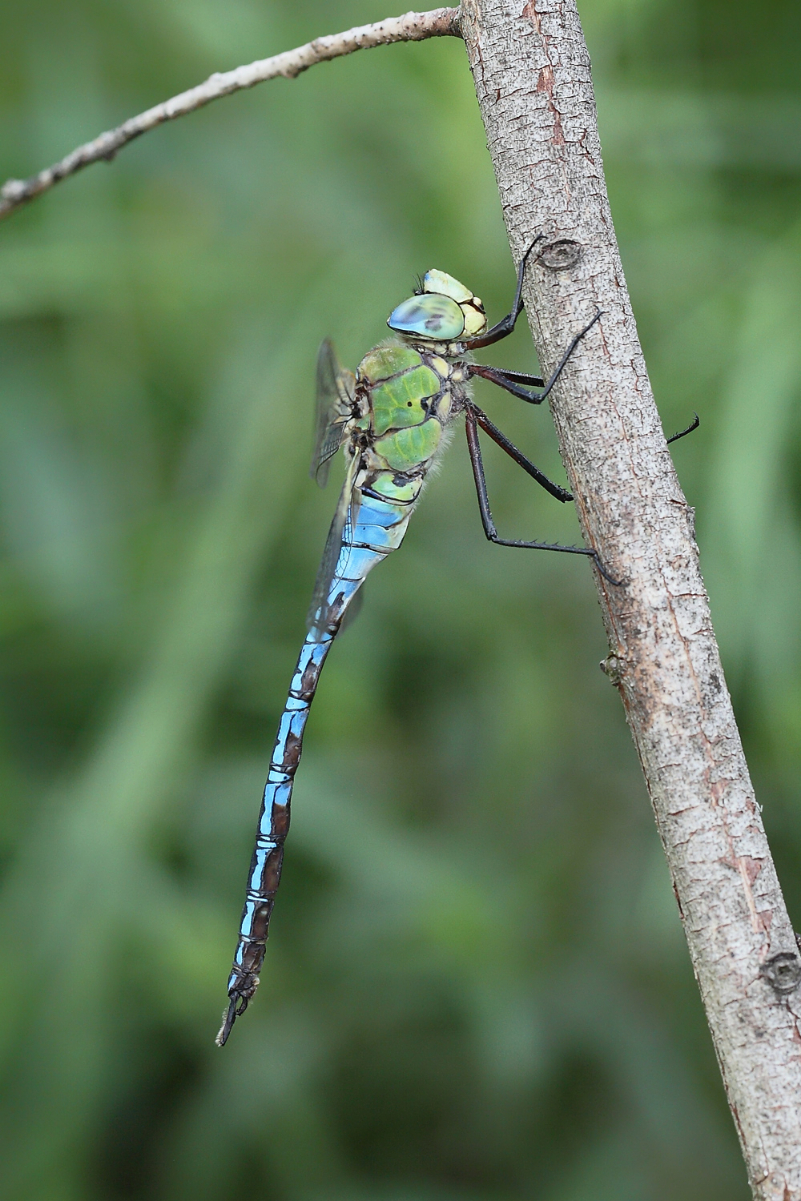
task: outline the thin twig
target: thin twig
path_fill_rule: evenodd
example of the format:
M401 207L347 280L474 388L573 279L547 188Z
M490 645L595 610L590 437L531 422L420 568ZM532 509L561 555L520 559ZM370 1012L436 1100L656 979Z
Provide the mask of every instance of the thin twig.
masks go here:
M279 76L292 79L313 65L363 49L404 41L414 41L441 36L460 36L459 10L455 8L440 8L422 13L413 12L332 35L320 37L301 47L222 73L215 73L204 82L126 121L119 126L78 147L60 161L26 180L10 179L0 188L0 218L87 166L100 160L110 161L122 147L151 129L202 107L214 100Z

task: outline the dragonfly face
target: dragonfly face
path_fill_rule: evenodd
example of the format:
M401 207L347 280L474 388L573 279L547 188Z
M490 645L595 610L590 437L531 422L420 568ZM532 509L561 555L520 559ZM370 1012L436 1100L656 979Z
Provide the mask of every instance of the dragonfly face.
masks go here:
M442 271L430 270L424 276L420 290L399 305L391 314L387 322L390 328L414 344L435 345L443 348L444 353L457 354L456 346L460 341L479 336L487 327L486 317L482 301L455 278Z

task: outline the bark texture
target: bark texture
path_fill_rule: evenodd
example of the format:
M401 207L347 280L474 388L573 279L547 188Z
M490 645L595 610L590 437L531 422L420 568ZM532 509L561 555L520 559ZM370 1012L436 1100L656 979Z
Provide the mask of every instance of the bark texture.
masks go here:
M584 535L622 586L613 587L595 573L611 651L604 667L621 694L663 841L695 971L755 1197L762 1201L801 1201L801 962L762 825L722 670L694 540L693 515L680 489L653 399L619 257L605 186L588 55L574 0L463 0L462 26L515 261L537 233L546 234L545 246L527 273L525 301L534 339L546 375L572 336L600 307L604 315L576 350L556 390L552 410Z

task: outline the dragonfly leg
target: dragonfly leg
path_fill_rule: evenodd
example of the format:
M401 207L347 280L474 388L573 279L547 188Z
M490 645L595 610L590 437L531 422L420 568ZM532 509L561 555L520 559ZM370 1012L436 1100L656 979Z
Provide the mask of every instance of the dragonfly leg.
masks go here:
M542 377L527 373L515 372L500 368L492 367L490 370L501 375L505 381L510 381L517 384L522 384L529 388L541 388L545 386L545 381Z
M696 413L695 416L694 421L685 429L675 434L666 441L670 444L682 438L692 432L700 426L700 419Z
M476 422L500 448L555 498L563 502L571 501L573 497L571 493L552 481L533 464L473 402L469 402L467 407L474 417Z
M501 369L481 364L469 364L467 368L469 376L478 376L491 382L528 403L539 404L546 398L547 392L533 392L530 388L511 378L511 374ZM541 380L534 387L544 387L545 381Z
M506 316L483 335L466 341L463 344L467 350L473 350L493 344L510 335L514 329L518 317L523 308L522 293L522 287L525 270L528 259L535 245L545 237L540 233L532 242L523 255L518 268L516 290L512 308Z
M543 402L552 389L579 342L597 322L602 314L598 309L590 322L574 336L547 382L537 377L525 377L520 373L506 371L502 369L480 364L468 364L468 371L471 376L476 375L486 379L528 403L539 404ZM541 391L532 391L530 387L524 386L522 381L529 382L536 387L543 386Z
M468 445L477 493L482 522L486 536L493 543L504 546L531 549L540 549L582 555L592 558L601 575L611 584L618 585L623 582L616 579L609 574L596 550L588 548L536 541L509 540L500 538L494 523L490 508L485 474L479 441L477 417L470 407L465 413L466 421L465 425Z

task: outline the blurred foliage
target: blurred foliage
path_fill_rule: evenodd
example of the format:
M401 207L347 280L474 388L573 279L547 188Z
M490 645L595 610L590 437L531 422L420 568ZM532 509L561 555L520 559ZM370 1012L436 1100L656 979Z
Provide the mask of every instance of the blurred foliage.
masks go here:
M221 1201L245 1191L276 1201L739 1201L748 1192L653 821L618 699L596 666L606 651L588 566L566 557L506 552L484 542L461 439L428 491L403 548L369 582L363 615L332 652L309 728L282 888L259 997L223 1052L214 1048L261 786L335 495L318 493L307 477L315 348L329 334L351 366L385 332L384 319L418 272L436 264L475 286L495 318L508 306L514 275L461 43L445 40L373 50L237 96L153 133L0 225L0 779L1 1195L17 1201ZM587 0L581 7L593 59L612 204L647 357L668 434L700 412L701 430L674 450L692 504L728 674L791 911L801 913L801 423L801 84L797 63L801 7L773 0L759 14L742 0ZM0 177L27 175L95 133L217 71L395 11L363 0L167 0L33 0L2 4ZM486 451L498 525L516 536L575 537L574 520L499 455ZM550 419L483 385L481 403L547 470L560 474ZM533 368L525 323L495 361Z

